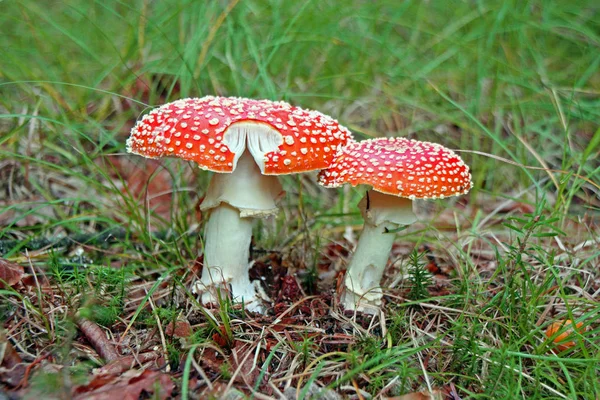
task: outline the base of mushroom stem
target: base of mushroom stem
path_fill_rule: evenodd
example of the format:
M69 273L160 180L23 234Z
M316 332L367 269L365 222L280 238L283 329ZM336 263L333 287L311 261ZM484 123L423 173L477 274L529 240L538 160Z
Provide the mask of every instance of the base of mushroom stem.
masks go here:
M346 287L341 296L340 302L346 311L355 311L373 315L378 314L381 309L383 293L382 294L381 288L375 288L364 294L354 293Z
M199 295L199 299L203 305L212 304L219 305L219 296L222 302L233 293L237 294L232 300L237 303L243 303L246 310L253 312L264 314L267 308L264 303L271 301L258 281L250 282L249 278L243 279L230 280L217 283L213 282L206 283L201 281L196 282L192 288L192 293Z

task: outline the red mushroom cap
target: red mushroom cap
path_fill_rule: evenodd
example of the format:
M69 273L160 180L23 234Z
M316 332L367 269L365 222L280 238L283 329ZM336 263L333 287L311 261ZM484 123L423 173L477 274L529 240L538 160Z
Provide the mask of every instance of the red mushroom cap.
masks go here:
M352 139L351 133L334 119L319 112L292 106L288 103L230 97L218 97L209 96L201 98L191 98L174 101L153 110L136 123L127 142L127 151L147 157L154 158L166 156L173 156L196 162L202 168L217 172L232 172L235 166L236 155L223 140L226 132L234 123L247 122L267 125L281 135L279 149L264 154L264 175L274 175L301 172L325 168L332 162L338 147L345 144Z
M377 138L358 142L353 142L340 149L332 165L319 173L319 184L328 187L338 187L345 183L349 183L354 186L361 184L371 185L375 191L411 199L443 198L467 193L472 186L469 168L457 154L442 145L403 138Z

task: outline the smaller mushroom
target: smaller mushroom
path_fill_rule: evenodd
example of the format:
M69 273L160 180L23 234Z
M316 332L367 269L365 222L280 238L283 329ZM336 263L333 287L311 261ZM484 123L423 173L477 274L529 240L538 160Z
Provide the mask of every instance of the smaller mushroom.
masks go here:
M346 273L342 303L346 309L371 313L375 313L380 305L383 294L380 284L394 240L395 232L402 226L410 225L417 220L412 208L414 199L440 199L467 193L472 186L471 177L468 166L453 151L438 144L401 138L379 138L358 142L353 142L339 149L334 162L330 167L321 171L319 175L319 183L325 187L332 188L348 183L354 186L361 184L372 186L359 204L365 223L355 251Z

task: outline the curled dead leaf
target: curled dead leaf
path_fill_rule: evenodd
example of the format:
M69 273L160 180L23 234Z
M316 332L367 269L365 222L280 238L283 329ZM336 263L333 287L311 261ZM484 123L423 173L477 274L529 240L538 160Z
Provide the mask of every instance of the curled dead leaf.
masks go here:
M185 338L191 336L192 330L189 321L178 320L177 322L176 320L173 328L173 322L169 322L166 327L165 332L167 335L181 338Z
M164 400L170 397L175 385L167 374L162 373L155 371L145 370L141 372L132 370L119 376L103 375L97 376L90 382L86 385L76 387L73 391L73 400L110 400L114 399L127 400L135 400L139 399L142 393L153 394L152 398Z
M17 264L4 259L0 257L0 288L4 288L6 284L10 287L16 285L21 279L24 273L23 267Z

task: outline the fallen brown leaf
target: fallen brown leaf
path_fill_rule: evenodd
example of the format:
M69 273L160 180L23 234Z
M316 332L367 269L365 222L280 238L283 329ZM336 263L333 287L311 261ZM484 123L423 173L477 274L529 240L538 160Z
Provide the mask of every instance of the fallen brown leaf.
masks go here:
M22 381L25 376L27 368L27 364L21 363L14 366L10 368L0 367L0 383L7 385L11 387L17 387Z
M32 274L26 274L22 277L21 282L22 284L27 287L40 287L42 288L47 287L51 284L50 283L48 279L45 275L38 275L36 276Z
M260 368L254 364L254 357L253 357L255 348L250 346L237 346L232 351L230 359L231 361L232 370L240 370L240 372L235 378L238 383L244 383L248 385L254 385L260 372Z
M22 362L20 355L16 351L8 339L4 330L0 328L0 366L7 368L12 368L16 365Z
M24 377L27 366L23 364L20 356L16 351L8 339L4 330L0 329L0 382L9 386L14 387L18 385Z
M202 367L216 374L220 374L222 367L226 361L221 354L216 351L210 349L203 352L200 360Z
M97 163L107 170L111 176L115 178L115 181L124 181L126 186L122 188L122 193L130 193L132 197L136 200L141 208L149 207L150 210L166 220L170 220L173 197L172 194L172 178L168 170L162 166L160 162L155 160L135 158L133 160L125 157L106 157L97 161Z
M175 322L173 329L173 323L170 321L165 330L166 335L172 336L180 338L184 338L188 337L192 334L192 330L189 322L187 321L179 320Z
M219 331L215 332L212 337L213 341L218 345L223 348L228 348L231 346L230 345L225 326L221 325L219 328Z
M13 286L18 283L21 279L24 273L23 267L19 265L1 258L0 259L0 288L4 288L4 285Z
M410 393L400 396L386 398L386 400L443 400L444 396L442 392L438 390L435 390L431 393L426 391Z
M169 398L175 386L168 375L155 371L145 370L141 372L132 370L126 372L120 376L108 376L104 375L95 377L91 382L86 385L76 387L73 391L73 400L110 400L114 399L125 400L135 400L139 399L143 392L149 394L153 394L152 398L163 400Z

